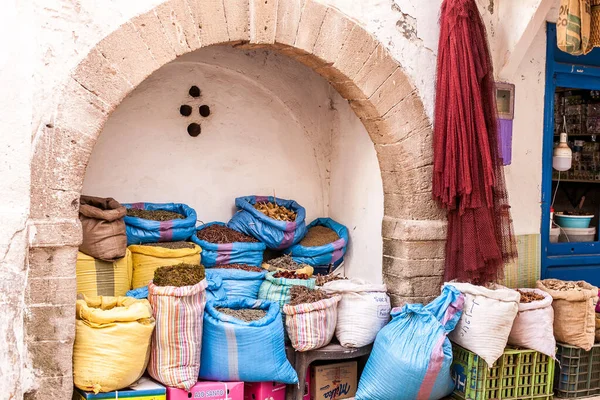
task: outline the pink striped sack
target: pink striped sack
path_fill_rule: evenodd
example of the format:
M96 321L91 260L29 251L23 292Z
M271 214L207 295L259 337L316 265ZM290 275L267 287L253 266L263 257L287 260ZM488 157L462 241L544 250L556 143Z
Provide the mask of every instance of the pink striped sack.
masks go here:
M327 299L322 300L312 303L307 303L294 306L288 304L284 304L283 311L286 316L286 325L288 335L295 350L303 352L320 348L330 343L334 334L337 322L337 306L341 298L340 294Z
M148 299L152 307L156 325L152 338L150 359L148 369L150 376L166 386L188 390L197 383L200 366L204 309L206 300L205 292L208 283L205 279L193 286L176 287L170 286L157 286L150 282L148 286Z

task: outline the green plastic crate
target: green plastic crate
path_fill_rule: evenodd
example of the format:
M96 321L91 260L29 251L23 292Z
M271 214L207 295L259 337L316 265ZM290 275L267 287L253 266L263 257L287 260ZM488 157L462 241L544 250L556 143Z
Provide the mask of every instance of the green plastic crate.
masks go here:
M600 344L595 344L590 351L585 351L574 346L558 344L557 357L557 366L555 380L555 387L556 397L565 398L574 398L590 396L600 394Z
M518 399L534 399L538 400L551 399L553 395L554 361L549 357L534 350L520 350L508 348L490 369L484 360L475 354L453 343L453 353L452 376L456 386L452 397L469 400L484 400L495 399L499 400Z

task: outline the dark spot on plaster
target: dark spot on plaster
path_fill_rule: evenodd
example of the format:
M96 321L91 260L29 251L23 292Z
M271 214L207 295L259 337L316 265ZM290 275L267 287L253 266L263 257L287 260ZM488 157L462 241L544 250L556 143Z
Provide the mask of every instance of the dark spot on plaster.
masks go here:
M141 24L142 27L145 27L147 25L145 24Z
M411 40L418 40L417 30L416 19L408 14L402 12L400 8L397 4L393 3L392 6L392 10L398 12L400 15L396 23L396 26L398 30L406 39Z
M71 202L71 206L75 209L78 209L79 207L79 203L80 203L79 199L75 199Z
M494 0L489 0L488 11L489 11L491 15L492 14L494 13Z
M187 117L191 115L192 113L192 107L188 105L181 105L179 110L181 115Z
M188 125L187 130L188 134L193 137L197 137L201 132L201 128L199 124L195 123L190 123L192 124Z
M53 128L54 127L52 123L49 123L45 125L47 128Z
M199 112L202 117L208 117L210 114L211 113L210 108L208 105L201 105L199 108Z
M195 98L199 97L201 93L200 89L197 86L193 85L195 86L191 86L191 87L189 90L189 95Z

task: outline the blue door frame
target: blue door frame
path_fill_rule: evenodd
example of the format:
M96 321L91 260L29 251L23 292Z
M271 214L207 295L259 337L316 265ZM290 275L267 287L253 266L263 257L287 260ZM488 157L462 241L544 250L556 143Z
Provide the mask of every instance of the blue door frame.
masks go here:
M558 50L556 43L556 24L547 24L547 52L543 144L542 193L541 204L542 210L541 233L541 274L542 278L555 278L567 280L585 280L597 286L600 285L600 242L580 243L550 243L549 238L550 222L550 209L552 198L552 159L554 136L554 96L556 87L562 87L595 90L600 90L600 49L595 50L585 56L575 57Z

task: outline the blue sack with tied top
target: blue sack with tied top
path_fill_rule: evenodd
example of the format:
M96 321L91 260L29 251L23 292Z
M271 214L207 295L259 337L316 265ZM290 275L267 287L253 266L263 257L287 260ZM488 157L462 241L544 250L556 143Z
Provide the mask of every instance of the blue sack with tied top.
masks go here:
M307 230L315 226L324 226L336 232L339 237L339 239L325 245L308 247L301 244L297 244L285 250L284 252L291 255L294 261L300 264L306 264L312 266L328 266L330 265L337 266L341 263L346 252L347 246L349 239L348 229L343 225L329 218L319 218L308 224Z
M190 238L194 233L197 220L197 215L194 209L184 204L174 203L133 203L129 204L122 204L128 209L137 209L153 211L160 210L174 212L183 215L185 219L177 219L165 221L156 221L125 215L124 220L126 225L127 245L135 245L149 243L184 241Z

